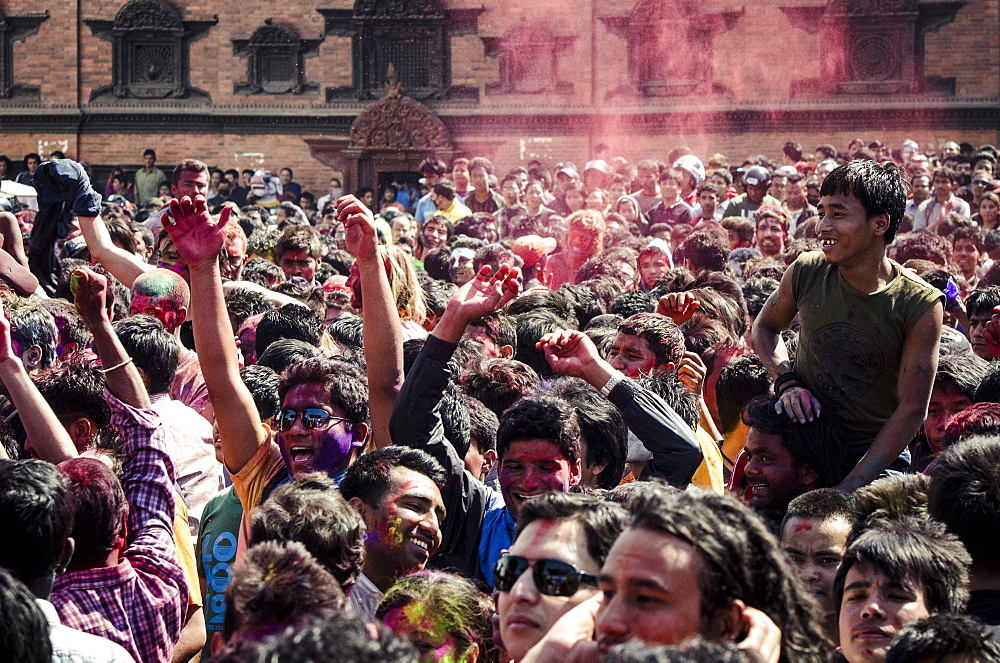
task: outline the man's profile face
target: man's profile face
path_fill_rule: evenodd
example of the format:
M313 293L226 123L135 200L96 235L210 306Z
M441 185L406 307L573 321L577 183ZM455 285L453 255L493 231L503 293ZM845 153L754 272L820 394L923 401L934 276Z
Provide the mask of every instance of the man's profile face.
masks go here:
M503 497L512 516L516 518L522 504L533 497L549 492L568 492L571 487L579 483L581 476L581 460L571 461L565 457L559 447L555 443L542 439L512 441L500 462L498 476Z
M442 542L441 524L446 514L439 487L427 476L405 467L394 467L390 473L390 488L379 500L377 507L367 509L364 513L369 532L365 539L368 556L376 556L380 563L389 565L394 576L399 577L422 570L431 556L437 551Z
M978 356L989 361L993 361L993 356L986 344L984 336L986 324L992 319L992 310L987 309L985 312L980 312L970 315L971 337L971 341L974 353Z
M501 635L506 651L513 660L521 660L530 648L537 644L559 618L572 608L596 594L597 589L590 585L581 584L577 592L571 597L547 596L538 591L533 579L533 572L530 567L517 580L508 592L498 592L497 605ZM556 560L568 563L582 572L597 576L601 566L589 554L584 530L578 522L572 520L560 521L536 520L527 525L510 548L509 553L536 562L540 560Z
M807 465L799 464L785 445L780 435L766 433L751 426L744 451L748 459L745 471L746 480L751 489L751 506L755 508L784 510L791 500L809 490L815 480L814 475Z
M704 564L694 547L677 538L657 531L631 527L621 534L612 547L599 575L599 588L606 595L597 613L595 632L599 651L605 655L612 646L636 639L649 645L677 645L702 633L701 590L697 580L704 574Z
M648 342L639 335L626 334L619 332L609 352L608 360L614 368L624 373L631 378L647 377L652 375L657 369L668 369L672 365L658 366L656 356L649 346Z
M870 564L852 566L845 577L844 590L839 617L840 645L845 658L852 663L884 663L887 651L893 639L900 629L910 623L929 616L922 584L909 578L896 582Z
M286 251L282 256L279 265L285 274L287 279L291 279L294 276L300 276L308 282L314 281L317 264L316 259L310 255L308 249L292 249Z
M847 538L851 530L851 523L844 517L826 518L809 518L791 517L784 525L781 535L781 547L799 577L820 604L827 618L832 618L836 613L836 608L833 590L834 579L847 547Z
M172 193L174 197L179 199L188 196L193 200L197 195L206 196L211 175L207 171L195 172L186 170L181 173L177 184L172 186Z
M368 430L365 424L333 419L325 428L309 429L304 425L302 411L311 408L323 410L335 418L344 418L345 412L338 407L330 404L330 395L325 386L319 383L301 383L289 389L282 404L282 414L287 410L296 411L296 418L288 430L278 432L277 441L287 468L293 477L313 471L332 473L345 469L353 459L364 442Z
M942 380L937 383L932 390L926 417L924 421L924 432L931 449L937 454L943 450L942 439L945 427L949 419L956 414L965 410L972 406L972 401L959 387L949 380Z

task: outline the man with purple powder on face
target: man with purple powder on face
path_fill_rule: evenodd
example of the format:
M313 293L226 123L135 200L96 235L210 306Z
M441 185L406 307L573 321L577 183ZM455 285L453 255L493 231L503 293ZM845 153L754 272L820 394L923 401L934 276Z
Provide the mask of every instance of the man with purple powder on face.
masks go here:
M233 478L235 491L247 513L263 501L270 489L283 480L283 476L294 476L322 470L338 481L360 454L369 437L369 391L365 373L347 361L317 358L289 366L278 386L281 409L275 420L276 435L272 438L270 429L263 424L251 393L240 378L237 351L224 301L218 257L230 211L226 208L217 222L208 214L203 197L172 201L172 221L166 227L190 272L195 336L200 352L215 359L202 368L211 394L225 462ZM390 290L379 256L371 213L348 218L348 248L354 250L362 267L362 287L373 301L378 298L372 288ZM382 376L390 373L366 347L367 365L375 385L382 388ZM365 324L379 324L378 310L366 307ZM356 225L367 222L366 230L359 232ZM372 399L373 409L380 401L378 396Z

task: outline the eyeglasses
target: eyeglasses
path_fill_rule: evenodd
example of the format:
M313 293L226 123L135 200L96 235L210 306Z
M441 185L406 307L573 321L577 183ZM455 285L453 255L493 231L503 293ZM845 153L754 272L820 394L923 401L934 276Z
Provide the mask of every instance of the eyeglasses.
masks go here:
M509 592L528 568L532 568L534 583L539 592L545 595L567 597L572 596L579 590L581 583L597 587L598 581L596 576L581 572L569 563L552 559L545 559L530 561L524 557L505 553L498 561L494 569L494 577L495 587L501 592Z
M296 420L301 416L303 426L308 430L324 430L330 427L336 422L342 421L353 423L350 419L334 416L320 408L307 408L303 410L284 409L280 412L277 419L277 431L284 432L290 430L294 425Z
M974 180L973 179L972 184L983 186L987 186L990 184L989 181L978 179L980 180Z

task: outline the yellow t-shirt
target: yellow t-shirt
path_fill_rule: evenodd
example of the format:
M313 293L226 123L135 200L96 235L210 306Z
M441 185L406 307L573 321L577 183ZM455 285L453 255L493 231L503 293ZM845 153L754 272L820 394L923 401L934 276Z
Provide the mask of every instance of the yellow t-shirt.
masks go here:
M719 495L723 495L725 490L725 483L723 477L723 458L718 446L709 433L699 426L696 432L698 441L704 458L692 478L691 483L701 488L712 491Z

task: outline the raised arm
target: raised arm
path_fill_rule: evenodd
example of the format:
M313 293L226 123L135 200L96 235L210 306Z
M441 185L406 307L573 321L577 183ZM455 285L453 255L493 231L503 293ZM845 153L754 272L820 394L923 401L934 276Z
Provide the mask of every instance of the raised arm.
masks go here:
M76 269L71 278L71 287L74 297L74 304L93 336L95 349L102 363L107 389L122 402L136 409L147 409L151 407L148 393L137 369L115 333L108 314L107 297L107 279L85 267Z
M920 319L904 340L900 368L897 380L899 403L864 456L837 488L847 491L852 491L874 481L880 473L892 464L917 432L926 415L938 362L938 348L943 316L943 305L936 302Z
M363 305L362 321L364 342L363 346L370 392L369 404L373 443L379 448L391 445L390 421L396 399L403 382L403 337L399 315L385 268L385 255L379 246L372 212L353 196L344 196L336 202L338 219L345 227L347 250L355 256L358 265Z
M555 373L581 378L602 392L622 414L629 428L654 456L647 466L651 476L659 477L680 488L686 488L702 459L701 449L694 432L661 398L628 379L601 357L592 340L585 333L575 330L563 330L544 335L536 345L542 349L549 364Z
M12 345L10 324L0 299L0 378L19 414L30 444L39 458L56 464L77 457L78 453L69 435L32 381L19 357L13 352Z
M136 255L114 245L101 216L80 216L78 221L92 258L101 264L117 279L129 289L137 277L155 268L154 266L144 262Z
M776 291L772 293L754 322L752 329L754 348L772 379L791 372L792 368L785 345L780 333L787 328L798 311L792 290L792 280L795 266L791 264L785 272ZM775 390L780 396L775 408L778 413L784 413L791 419L804 423L820 415L821 408L819 402L806 387L793 378L777 384Z
M267 440L267 432L262 424L251 394L240 377L236 346L224 300L218 257L223 245L223 229L231 212L231 207L225 207L217 221L207 211L204 197L198 195L193 202L189 197L171 201L171 218L165 226L182 258L190 269L191 304L194 333L200 356L211 359L202 363L202 372L215 413L226 464L232 474L239 472Z

